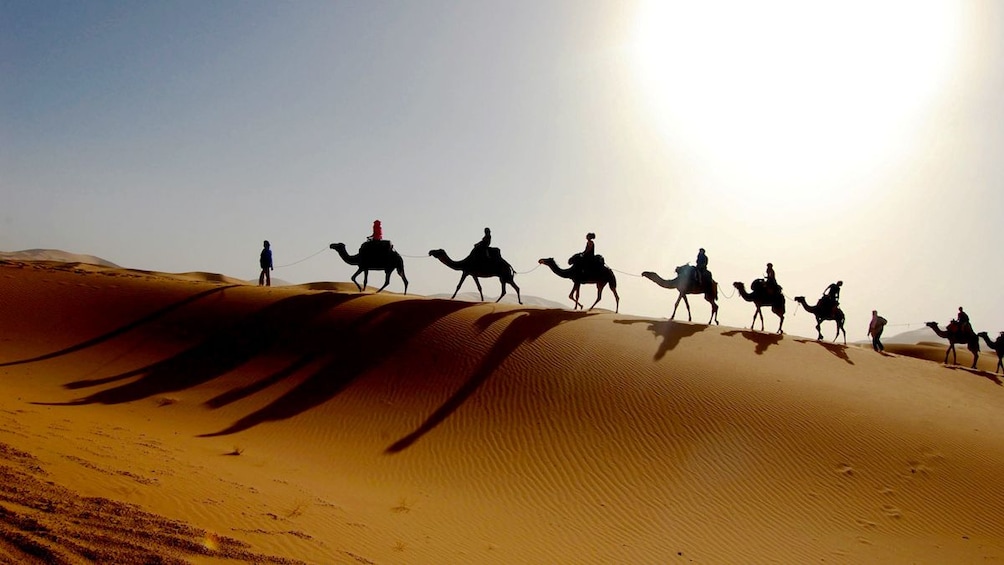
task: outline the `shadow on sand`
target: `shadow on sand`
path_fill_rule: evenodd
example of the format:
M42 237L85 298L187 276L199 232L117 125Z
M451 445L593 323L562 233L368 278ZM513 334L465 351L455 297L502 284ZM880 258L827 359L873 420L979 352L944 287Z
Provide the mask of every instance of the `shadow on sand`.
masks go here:
M275 302L250 315L201 343L167 359L134 370L108 377L67 383L64 388L77 389L93 387L139 376L136 380L64 404L76 405L97 403L108 404L124 403L193 387L221 376L249 362L258 355L275 346L294 346L307 337L305 330L311 320L328 310L359 297L332 293L298 295Z
M167 306L136 320L97 337L57 351L26 359L0 363L0 367L5 367L42 361L73 353L94 346L122 335L143 325L154 321L172 312L208 296L239 285L227 285L200 292Z
M988 371L956 365L945 365L946 368L953 370L966 372L975 375L983 377L993 382L998 385L1002 385L1002 382L996 373L991 373Z
M492 347L462 387L453 394L414 431L395 442L384 451L389 454L397 453L407 448L446 419L478 389L516 349L525 343L531 342L537 339L549 330L563 323L579 319L591 315L587 312L580 312L550 309L524 309L496 312L481 317L476 324L480 331L484 331L493 324L508 317L512 318Z
M737 330L724 332L721 334L729 337L740 335L748 340L752 341L755 345L755 354L762 355L772 345L779 344L783 337L783 334L758 332L750 330Z
M138 369L99 379L72 382L63 386L70 389L93 387L135 377L133 381L96 392L83 398L63 403L35 403L52 405L119 404L195 387L238 369L269 353L284 354L294 353L294 359L279 370L257 380L218 394L205 403L211 409L220 408L295 377L297 384L269 404L237 420L227 428L199 436L212 437L233 434L267 422L290 418L324 403L346 390L352 383L399 353L413 337L439 320L467 308L485 306L480 303L425 299L396 301L379 306L352 318L345 316L329 318L322 324L314 322L319 316L365 296L334 293L296 295L268 305L200 343L176 355ZM415 429L386 448L385 453L400 453L449 417L478 389L519 346L535 340L555 326L594 314L546 309L504 310L481 316L474 324L481 333L499 321L507 324L496 341L465 382Z
M641 323L648 324L648 330L662 339L653 359L657 361L662 359L667 352L675 348L682 339L692 336L708 328L708 324L696 324L688 322L679 322L671 320L656 321L646 320L614 320L618 324L637 324Z
M796 339L795 341L799 343L816 344L822 347L837 357L849 364L854 365L853 361L851 361L847 353L847 346L839 344L826 342L818 340L802 339Z

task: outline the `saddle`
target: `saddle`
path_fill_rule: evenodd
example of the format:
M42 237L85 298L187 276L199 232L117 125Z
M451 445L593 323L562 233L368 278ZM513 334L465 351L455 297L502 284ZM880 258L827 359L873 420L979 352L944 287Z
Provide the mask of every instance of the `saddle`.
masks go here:
M393 252L393 246L391 241L387 240L366 240L360 247L359 252L374 255L388 255Z
M591 260L587 258L580 252L572 256L568 259L568 263L576 269L581 275L588 276L599 275L599 273L605 269L605 261L602 255L594 255Z

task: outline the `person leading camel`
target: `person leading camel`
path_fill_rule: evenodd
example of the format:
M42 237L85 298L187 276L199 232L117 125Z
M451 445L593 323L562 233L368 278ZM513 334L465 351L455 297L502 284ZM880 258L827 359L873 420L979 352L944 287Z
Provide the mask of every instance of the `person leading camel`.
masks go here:
M260 254L260 261L261 273L260 271L258 286L271 286L270 271L274 269L273 264L272 252L270 248L270 242L266 239L263 243L263 248Z
M872 318L868 330L868 335L872 337L873 350L880 352L884 351L884 347L880 339L887 321L884 317L878 315L877 311L873 309Z

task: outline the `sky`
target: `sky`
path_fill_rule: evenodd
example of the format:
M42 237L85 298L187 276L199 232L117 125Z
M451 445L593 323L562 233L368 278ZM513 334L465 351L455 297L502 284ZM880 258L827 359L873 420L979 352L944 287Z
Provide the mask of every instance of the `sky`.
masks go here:
M852 0L836 3L766 0L761 2L581 0L265 1L76 2L0 0L0 251L46 248L96 255L125 267L170 272L206 271L255 280L262 239L272 242L276 278L293 283L348 280L354 270L327 247L336 241L356 250L377 218L405 261L412 294L452 293L460 276L426 254L439 247L455 258L466 256L487 225L526 294L564 303L571 284L536 264L546 256L564 263L595 231L597 250L617 272L622 314L667 318L678 295L637 276L651 270L669 278L704 246L721 290L721 324L748 327L754 308L733 293L732 281L751 283L771 261L788 297L818 298L827 285L840 279L849 339L864 339L873 308L889 320L888 334L950 320L963 305L977 330L1004 331L1000 240L1004 193L1004 4L990 0ZM815 338L813 318L789 301L786 331ZM699 296L690 297L695 321L706 322L711 309ZM486 294L497 297L497 280L485 280ZM581 293L591 304L596 288L587 285ZM599 307L614 308L609 290ZM404 290L395 275L388 290Z

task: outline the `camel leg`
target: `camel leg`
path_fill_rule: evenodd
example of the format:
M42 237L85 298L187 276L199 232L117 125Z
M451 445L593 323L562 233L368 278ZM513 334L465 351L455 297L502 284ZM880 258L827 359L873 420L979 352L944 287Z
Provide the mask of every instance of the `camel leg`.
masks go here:
M463 283L468 275L466 272L463 272L462 275L461 279L460 279L456 288L455 291L451 297L451 299L455 299L455 298L459 291L462 286Z
M844 338L844 345L846 345L846 331L842 323L838 322L837 325L837 332L834 339L834 343L840 335L842 331L843 332Z
M357 280L358 277L360 273L366 272L361 269L356 271L353 275L350 280L357 286L357 288L360 292L363 290L364 286L360 286L360 285Z
M592 310L598 303L602 299L602 294L605 284L601 284L597 283L597 295L596 299L592 305L589 310Z
M569 295L569 299L573 301L574 305L573 310L576 310L582 308L582 304L579 302L578 298L579 294L580 286L576 283L573 287Z
M820 341L824 339L824 337L821 331L821 321L818 317L816 327L818 336L816 341Z
M751 330L755 330L755 322L759 314L761 320L761 331L763 331L763 324L762 313L759 306L757 307L754 313L751 323Z
M782 314L778 314L779 319L780 319L779 323L779 327L777 333L779 334L783 334L783 332L782 327L783 329L784 315Z
M612 293L614 294L615 300L615 313L619 313L619 296L618 294L615 286L611 286L610 288Z
M689 305L689 301L687 298L686 294L683 294L682 296L684 304L687 310L688 314L688 321L692 321L692 317L691 310Z
M515 290L517 294L518 304L522 304L520 292L520 289L512 279L511 278L508 282ZM503 283L503 294L505 286Z
M708 322L709 326L713 320L717 325L718 323L717 318L718 306L713 297L709 302L712 308L711 317ZM762 320L762 315L761 318Z
M406 278L403 265L396 268L398 274L401 278L403 282L404 286L404 294L407 294L408 284L408 279Z
M383 285L376 291L378 293L385 289L389 284L391 276L393 272L393 269L388 269L385 273L385 281Z
M479 294L481 301L484 301L484 299L482 287L479 280L477 276L472 276L473 279L479 292ZM501 295L500 298L501 300Z
M678 307L680 303L683 300L684 296L681 292L678 298L674 305L674 309L670 318L670 320L676 319L675 318L675 316L677 312Z
M977 362L979 357L979 353L978 344L977 342L976 349L975 349L970 350L972 351L974 360L973 361L972 369L976 369L977 367Z

